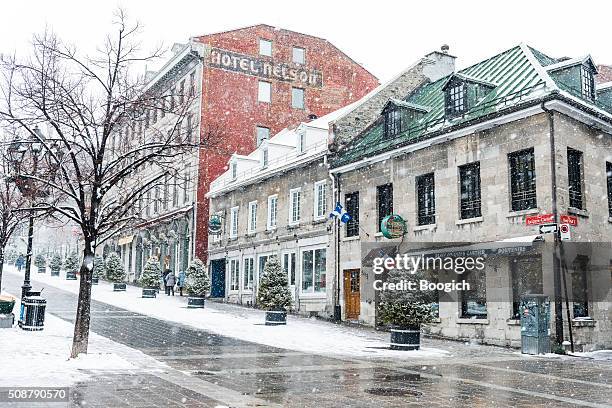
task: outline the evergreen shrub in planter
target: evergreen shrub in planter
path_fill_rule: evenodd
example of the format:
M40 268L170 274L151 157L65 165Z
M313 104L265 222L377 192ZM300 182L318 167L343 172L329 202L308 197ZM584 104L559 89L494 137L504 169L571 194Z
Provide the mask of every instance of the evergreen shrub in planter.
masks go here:
M106 276L106 266L103 257L99 255L95 255L93 262L92 280L92 284L95 285L99 284L99 279Z
M64 268L66 272L66 280L77 280L77 276L76 276L80 266L79 258L76 252L72 252L64 261Z
M427 292L416 289L412 290L386 290L381 293L380 301L378 307L378 316L382 322L391 325L391 349L398 350L418 350L420 346L420 330L422 324L431 323L435 317L433 304L436 300L434 292ZM422 272L413 273L403 270L394 269L389 272L387 282L398 283L405 281L414 281L417 289L420 280L426 278Z
M51 260L49 264L51 273L51 276L59 276L62 264L62 260L60 256L58 255L54 255Z
M158 260L154 257L150 257L147 261L145 265L142 273L140 277L139 282L142 286L142 298L155 298L160 285L161 271L160 265Z
M288 283L287 275L282 270L278 257L274 256L268 259L265 265L257 296L257 305L266 311L266 316L265 325L286 325L286 320L287 310L291 305L292 301Z
M38 273L46 273L46 259L44 255L40 254L38 254L35 259L34 263L38 270Z
M108 257L105 264L106 268L107 278L110 281L114 283L113 288L114 292L126 291L126 283L124 282L126 278L126 274L121 260L119 256L115 253L111 253Z
M196 258L195 258L186 270L186 290L189 295L188 298L188 308L204 308L206 295L210 290L211 284L209 275L202 261Z

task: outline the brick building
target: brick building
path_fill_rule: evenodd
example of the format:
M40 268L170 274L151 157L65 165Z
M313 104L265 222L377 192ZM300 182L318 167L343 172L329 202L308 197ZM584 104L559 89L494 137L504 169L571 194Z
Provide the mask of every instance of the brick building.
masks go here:
M209 216L208 202L205 195L209 190L211 181L224 172L229 158L234 153L245 155L253 151L262 140L284 129L326 114L359 99L377 86L377 79L365 69L326 40L316 37L261 24L244 28L192 38L192 42L203 46L201 93L201 106L200 134L216 133L223 142L218 148L200 150L197 186L195 255L205 259L208 241L207 223Z

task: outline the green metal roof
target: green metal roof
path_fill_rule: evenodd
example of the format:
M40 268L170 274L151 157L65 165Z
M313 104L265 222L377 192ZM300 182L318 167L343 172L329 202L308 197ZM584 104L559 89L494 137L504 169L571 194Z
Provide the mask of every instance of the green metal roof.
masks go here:
M388 137L383 133L384 125L382 116L371 126L330 157L330 164L334 168L368 157L374 156L389 150L427 138L430 134L437 133L447 128L459 126L466 122L472 122L493 113L504 111L529 100L537 100L555 91L566 90L548 76L544 67L559 62L528 46L519 45L483 61L455 73L487 83L497 85L481 99L472 104L464 115L451 119L445 118L445 102L443 88L450 76L444 77L435 82L426 84L404 99L409 103L427 107L431 110L396 136Z

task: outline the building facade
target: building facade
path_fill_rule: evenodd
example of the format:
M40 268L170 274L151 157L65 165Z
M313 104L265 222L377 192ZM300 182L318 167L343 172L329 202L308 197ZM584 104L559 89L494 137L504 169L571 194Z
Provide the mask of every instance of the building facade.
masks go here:
M265 263L270 256L278 256L287 275L294 303L293 311L303 314L330 316L333 291L333 277L328 271L328 257L331 250L331 224L329 214L332 209L331 182L326 162L328 135L328 123L343 110L340 110L307 123L302 123L295 129L286 129L264 142L248 155L233 155L228 162L229 169L212 183L209 195L212 214L221 220L223 228L209 238L209 261L212 284L211 296L246 305L253 305Z
M376 306L379 293L372 287L376 277L363 261L370 246L385 243L429 247L451 243L480 243L495 247L513 241L522 249L509 255L501 252L488 256L485 271L461 277L472 284L470 293L439 293L438 322L427 326L429 333L449 338L476 339L489 343L510 346L520 345L519 302L522 293L544 293L551 297L551 337L566 341L571 328L577 348L587 350L611 347L610 305L612 300L610 275L612 224L612 109L606 84L595 86L596 66L589 57L557 60L522 44L458 72L449 64L439 64L435 75L427 74L437 59L453 62L451 55L430 54L372 95L357 104L357 108L332 123L335 138L329 163L335 182L335 195L353 218L333 236L340 255L330 254L329 265L340 278L340 303L343 319L355 319L370 325L377 324ZM571 227L572 241L561 242L552 234L541 234L537 225L526 225L527 216L551 214L555 223L570 215L578 224ZM407 222L404 237L390 240L382 236L381 223L385 215L397 214ZM555 249L565 248L566 264L555 261ZM567 293L570 321L565 318L567 311L556 292Z

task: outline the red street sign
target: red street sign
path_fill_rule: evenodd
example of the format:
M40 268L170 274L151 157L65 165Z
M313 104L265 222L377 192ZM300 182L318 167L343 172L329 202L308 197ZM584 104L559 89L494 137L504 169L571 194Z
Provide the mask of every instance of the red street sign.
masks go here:
M578 222L578 220L576 216L568 215L561 215L560 218L560 222L563 224L568 224L571 226L577 226Z
M526 225L538 225L545 224L554 223L554 214L538 214L540 215L527 216L525 219Z

